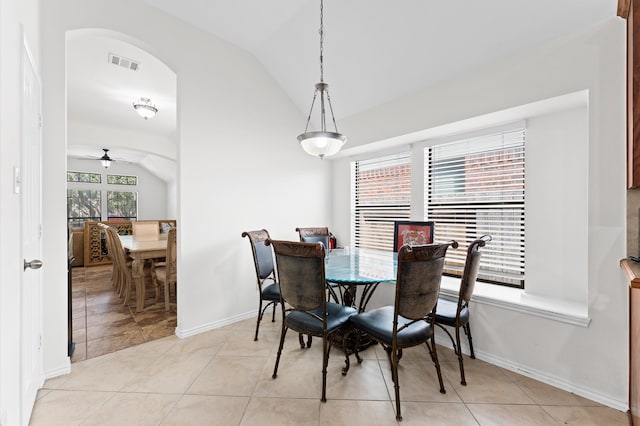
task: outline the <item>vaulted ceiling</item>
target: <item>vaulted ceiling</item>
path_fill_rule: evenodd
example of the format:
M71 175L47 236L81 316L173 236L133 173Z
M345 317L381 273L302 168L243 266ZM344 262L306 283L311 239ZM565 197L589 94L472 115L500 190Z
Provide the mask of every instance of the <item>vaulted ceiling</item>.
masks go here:
M324 0L325 41L324 46L324 77L331 87L331 97L337 121L460 73L519 50L580 31L616 15L617 0L484 0L480 1L370 0ZM242 48L254 55L299 108L304 117L308 112L315 84L319 79L319 40L320 0L136 0L145 2ZM104 123L144 131L159 132L169 138L175 138L175 85L163 91L163 82L172 77L168 75L133 79L119 69L92 66L80 51L96 47L102 56L112 52L144 60L138 77L144 73L171 72L154 64L153 58L139 57L145 55L104 37L95 37L82 41L76 40L70 48L78 50L78 54L69 56L69 115L85 121L106 119L103 108L88 108L85 103L103 104L103 100L131 103L134 98L148 92L160 108L159 116L145 122L131 114L112 111ZM302 129L292 129L294 135Z

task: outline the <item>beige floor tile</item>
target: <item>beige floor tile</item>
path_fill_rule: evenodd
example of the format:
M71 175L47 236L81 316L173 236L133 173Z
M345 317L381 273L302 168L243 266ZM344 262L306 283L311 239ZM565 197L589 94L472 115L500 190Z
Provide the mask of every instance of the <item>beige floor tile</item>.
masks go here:
M478 424L469 410L463 403L442 403L420 402L406 402L402 401L401 410L403 419L402 426L416 425L445 426L477 426Z
M161 424L163 426L198 426L202 425L217 426L239 425L249 402L249 397L208 396L206 395L184 395Z
M81 390L119 391L130 382L146 367L146 363L139 359L127 357L120 353L113 353L100 357L91 359L73 364L70 375L63 376L67 379L57 385L59 389ZM49 380L46 385L50 385Z
M224 329L217 329L183 339L178 339L176 343L168 352L168 354L186 354L198 352L205 352L212 355L217 354L222 346L229 338L232 334L231 331Z
M420 361L408 361L403 358L399 364L398 368L400 388L400 401L446 402L461 402L460 398L450 383L443 377L443 382L445 390L444 394L440 392L440 387L435 366L431 359ZM390 363L387 361L379 361L384 375L387 388L392 400L395 400L395 393L394 386L391 376Z
M321 357L313 357L316 359L310 359L298 357L286 357L282 356L280 363L277 378L273 379L272 375L275 363L275 357L268 359L263 370L254 392L254 396L261 397L284 398L307 398L320 400L322 387L322 361Z
M515 383L519 386L538 404L543 405L558 405L581 406L600 406L600 404L550 385L513 373L512 377Z
M187 394L219 395L236 396L251 396L255 388L261 373L265 367L267 358L261 357L215 357L204 369L189 388Z
M626 426L631 424L627 414L617 410L607 407L579 407L557 406L542 406L542 408L561 424L587 426L598 426L602 425L613 426Z
M252 426L256 425L267 426L300 426L309 425L317 426L321 401L319 397L316 399L294 399L272 398L252 398L250 401L240 425Z
M276 353L279 340L279 333L269 332L265 331L261 333L258 341L253 341L253 334L250 332L237 332L232 334L223 345L219 352L219 356L270 356ZM292 345L294 339L287 339L285 345L288 343ZM292 333L289 338L294 337ZM297 343L297 335L295 339Z
M320 403L320 426L330 425L335 426L357 426L390 425L395 424L395 413L391 401L335 400L331 399L324 403Z
M465 371L467 386L460 385L460 375L458 365L449 363L442 364L443 373L445 377L455 391L465 403L488 403L511 404L535 404L534 400L509 378L505 371L497 367L481 361L471 359L472 363L465 360Z
M139 426L150 425L148 426L157 425L166 417L176 404L181 396L177 395L142 393L118 393L99 409L89 418L80 424L84 426L93 425L134 425Z
M122 389L125 392L145 392L168 393L183 394L199 375L211 360L211 355L196 353L185 355L163 354L157 361L150 364L146 367L132 380Z
M334 399L382 400L389 400L389 395L386 388L383 373L379 364L376 360L366 360L360 364L356 363L352 365L347 375L343 377L342 372L344 364L332 363L329 364L327 377L327 399Z
M75 391L55 390L48 393L37 401L32 414L29 425L33 426L78 425L84 420L95 415L100 408L110 399L116 394L109 392Z
M556 426L561 424L552 417L540 407L536 405L478 404L467 404L467 406L480 425L485 426L495 426L514 425L523 426Z

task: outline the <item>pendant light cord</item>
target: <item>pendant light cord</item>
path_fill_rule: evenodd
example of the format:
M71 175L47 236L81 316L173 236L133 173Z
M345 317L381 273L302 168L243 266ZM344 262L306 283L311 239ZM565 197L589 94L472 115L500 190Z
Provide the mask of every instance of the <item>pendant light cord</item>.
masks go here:
M319 32L320 36L320 82L322 83L324 82L323 75L323 47L324 37L323 14L323 0L321 0L320 3L320 28Z

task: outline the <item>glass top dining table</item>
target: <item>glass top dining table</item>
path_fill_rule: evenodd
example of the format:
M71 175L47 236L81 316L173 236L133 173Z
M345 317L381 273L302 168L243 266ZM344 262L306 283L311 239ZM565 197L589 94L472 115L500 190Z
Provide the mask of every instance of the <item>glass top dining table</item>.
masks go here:
M332 249L325 255L325 278L329 286L329 290L335 300L345 305L357 308L359 312L363 312L377 287L381 283L392 283L396 281L397 261L397 253L386 251L356 248L346 248L344 249ZM356 304L358 287L363 290Z

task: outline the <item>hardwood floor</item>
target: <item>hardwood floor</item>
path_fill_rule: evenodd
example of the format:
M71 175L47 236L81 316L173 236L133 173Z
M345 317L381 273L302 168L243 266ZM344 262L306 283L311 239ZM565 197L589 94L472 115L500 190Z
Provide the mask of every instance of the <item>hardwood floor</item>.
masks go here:
M85 360L174 334L176 325L176 313L164 311L164 296L161 290L158 302L154 304L155 296L155 289L150 279L147 280L145 311L135 313L135 293L130 299L127 305L123 305L123 299L118 297L111 284L112 265L86 267L76 267L72 269L72 321L73 325L72 338L76 345L70 361L75 362ZM172 298L175 303L175 295L172 291Z

